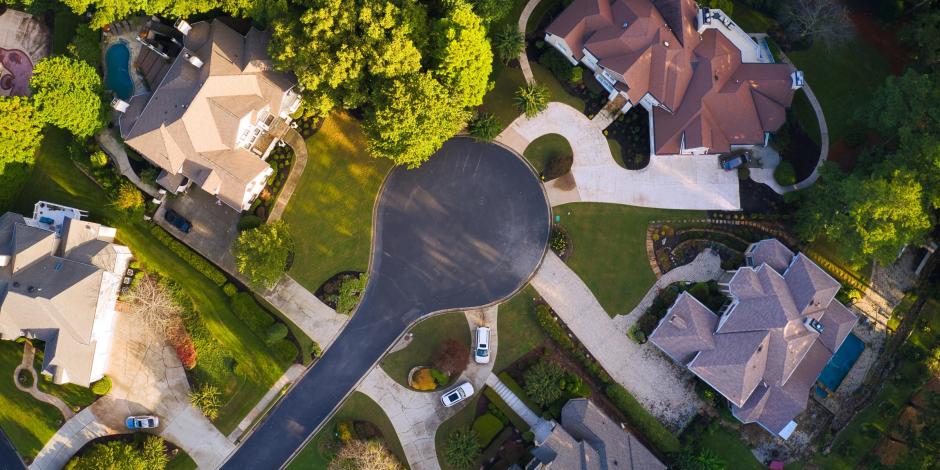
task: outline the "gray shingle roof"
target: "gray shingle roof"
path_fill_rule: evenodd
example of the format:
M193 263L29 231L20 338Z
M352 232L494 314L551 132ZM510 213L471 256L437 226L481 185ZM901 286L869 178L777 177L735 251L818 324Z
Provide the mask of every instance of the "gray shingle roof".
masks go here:
M767 361L769 337L768 331L715 334L715 349L701 351L689 364L689 369L721 393L733 403L742 405L762 379Z
M657 458L630 433L624 430L586 398L568 400L562 411L562 425L572 436L593 448L600 464L599 468L608 469L641 470L653 470L666 468Z
M707 350L714 348L714 332L718 322L718 316L687 292L683 292L648 339L678 362L686 365L698 351Z
M794 253L777 239L766 239L753 244L748 248L747 253L751 260L753 266L758 266L762 264L766 264L781 274L785 272L793 258Z
M841 285L811 260L801 253L796 255L790 267L785 274L786 281L791 291L796 308L804 315L816 311L825 309L834 298Z

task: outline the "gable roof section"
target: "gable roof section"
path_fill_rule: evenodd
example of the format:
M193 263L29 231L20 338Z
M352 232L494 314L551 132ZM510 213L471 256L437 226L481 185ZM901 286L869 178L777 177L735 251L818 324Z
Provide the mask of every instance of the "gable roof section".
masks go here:
M751 259L753 266L758 266L762 264L766 264L782 275L789 266L794 256L793 252L777 239L773 238L759 241L748 247L747 254Z
M718 317L710 310L687 292L682 292L675 303L660 322L656 329L652 332L649 339L657 346L678 362L685 364L699 351L713 349L715 345L714 340L714 332L718 322Z
M56 244L54 233L50 231L30 226L23 223L17 223L13 225L12 238L12 249L13 261L12 268L14 273L18 272L28 267L42 258L49 255L55 248Z
M595 31L604 27L613 25L610 0L574 0L548 27L545 31L563 39L578 61L584 56L582 50L587 37Z
M562 425L572 437L588 444L599 458L599 468L619 468L627 470L654 470L667 468L657 458L630 433L624 430L586 398L570 399L562 409L561 419Z
M801 253L795 256L791 265L784 275L791 292L796 309L804 315L808 313L825 309L834 298L840 288L840 284L811 260Z
M711 350L701 351L689 364L689 369L712 386L734 404L742 405L761 381L767 360L769 334L765 331L719 334L715 335L716 347Z
M823 325L823 330L820 335L820 339L823 345L833 353L839 348L845 339L851 332L858 321L858 317L840 302L834 299L826 309L819 319L820 323Z

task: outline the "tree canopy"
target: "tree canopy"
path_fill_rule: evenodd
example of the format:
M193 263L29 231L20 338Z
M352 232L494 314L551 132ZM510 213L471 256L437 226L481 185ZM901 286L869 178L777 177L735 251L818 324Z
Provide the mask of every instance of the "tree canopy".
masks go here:
M35 108L27 98L11 96L0 98L0 174L8 162L32 164L35 152L42 139L41 133L42 127L41 123L37 120Z
M385 470L398 470L403 467L383 443L377 440L364 441L351 438L339 451L329 464L329 470L357 470L362 469Z
M123 19L133 14L142 13L149 15L158 15L173 18L185 18L214 10L220 10L236 16L250 17L256 20L262 21L287 10L287 0L178 0L174 1L164 0L61 0L78 15L92 11L91 28L99 29L110 23Z
M274 286L285 272L288 259L293 248L293 241L289 232L288 226L283 220L263 225L257 228L243 231L236 240L233 251L239 272L246 276L252 284L262 288L270 288Z
M33 99L39 119L43 122L68 130L76 136L84 138L93 135L104 124L104 110L100 97L102 89L101 79L93 67L85 61L65 56L53 56L41 60L35 65L30 85L34 92Z
M163 439L156 436L148 436L139 447L129 442L119 441L111 441L106 443L94 444L90 450L82 456L73 458L65 468L71 470L97 470L101 469L120 470L131 470L142 469L161 470L166 467L168 460Z

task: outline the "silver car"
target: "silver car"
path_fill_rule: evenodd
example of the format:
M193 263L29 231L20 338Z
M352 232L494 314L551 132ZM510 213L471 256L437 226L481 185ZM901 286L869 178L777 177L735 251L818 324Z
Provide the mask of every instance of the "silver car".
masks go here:
M473 395L474 391L472 386L469 382L465 382L444 393L440 400L445 407L450 407L464 400Z

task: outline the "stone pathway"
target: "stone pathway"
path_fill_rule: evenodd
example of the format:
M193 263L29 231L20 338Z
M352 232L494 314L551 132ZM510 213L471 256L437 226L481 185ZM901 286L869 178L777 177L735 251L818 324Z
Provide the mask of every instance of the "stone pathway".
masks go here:
M525 37L529 18L535 7L539 4L541 0L529 0L528 2L521 12L517 27L520 33ZM527 55L526 47L524 46L522 51L519 56L518 60L524 77L527 83L530 84L534 83L535 81Z
M305 371L306 367L300 364L293 364L288 369L271 387L258 403L245 417L239 424L238 427L227 436L230 441L237 444L248 429L254 424L255 420L265 412L270 404L280 397L280 393L285 386L297 380Z
M396 382L377 364L359 386L358 391L366 394L379 404L391 422L402 445L411 470L440 470L435 444L435 435L438 427L468 404L470 400L450 408L443 407L440 402L441 391L431 392L419 392L411 390ZM480 393L487 379L491 374L497 352L497 306L479 310L473 310L465 312L471 332L478 326L485 325L491 327L490 336L491 360L487 365L479 365L471 360L466 370L455 383L469 381L473 386L476 393Z
M549 252L530 283L548 303L559 317L613 378L624 387L654 415L672 430L676 430L689 421L703 405L694 392L690 374L685 373L651 345L640 345L629 339L602 307L581 279L553 253Z
M36 399L56 407L62 414L65 420L72 418L75 414L65 402L58 397L39 391L38 387L39 379L38 375L33 367L35 355L35 350L32 344L28 342L24 342L24 350L21 364L14 370L13 379L15 385L20 391L27 392ZM23 386L19 383L18 379L20 371L27 371L32 377L32 385L28 387Z
M122 142L117 135L117 128L105 129L97 134L95 138L104 152L108 155L117 166L121 174L127 178L140 189L152 197L159 197L158 189L151 185L142 181L130 165L129 158Z
M552 207L576 201L614 203L644 207L707 210L740 210L739 182L736 173L721 170L715 156L664 156L654 155L646 168L634 171L624 169L615 162L604 134L583 113L563 103L551 102L543 112L532 118L519 117L497 137L497 141L521 154L532 141L545 134L560 134L568 140L574 153L572 169L569 175L547 182L545 186Z
M264 294L264 298L282 313L312 339L318 343L324 352L329 347L338 335L350 317L346 315L339 314L321 301L311 292L299 284L289 276L285 275L274 288Z
M287 133L283 136L283 140L293 149L294 157L294 161L287 179L269 215L268 221L272 222L280 219L300 180L306 166L308 158L306 143L301 135L294 129L289 129Z
M57 470L62 469L72 456L86 444L94 439L118 433L119 431L102 424L94 412L93 407L88 407L67 421L45 445L29 467L30 470Z

